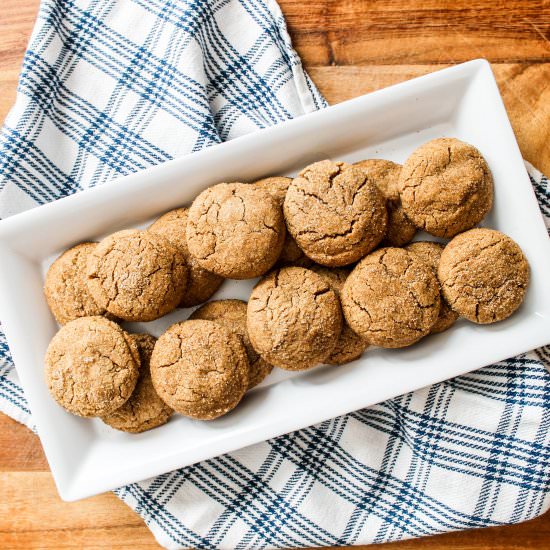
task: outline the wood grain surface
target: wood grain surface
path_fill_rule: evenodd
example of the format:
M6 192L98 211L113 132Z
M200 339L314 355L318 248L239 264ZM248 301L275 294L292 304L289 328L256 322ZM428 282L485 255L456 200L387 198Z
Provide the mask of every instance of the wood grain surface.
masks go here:
M295 45L313 79L330 103L336 103L459 62L484 56L491 62L523 155L546 174L550 173L550 0L279 0ZM38 439L26 428L0 414L0 482L3 492L0 502L0 549L61 548L97 549L102 548L158 548L155 540L139 516L110 493L73 503L64 503L58 497ZM393 550L424 549L488 550L493 548L521 550L550 548L550 513L520 525L456 533L386 545ZM0 121L4 118L14 100L19 68L37 11L38 0L0 0Z

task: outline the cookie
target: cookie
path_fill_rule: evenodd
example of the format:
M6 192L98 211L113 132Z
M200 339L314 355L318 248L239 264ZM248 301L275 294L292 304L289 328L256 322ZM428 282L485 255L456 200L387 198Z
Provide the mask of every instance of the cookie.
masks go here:
M56 259L49 268L45 278L44 293L49 307L57 322L62 325L76 318L88 316L105 315L106 310L98 305L88 290L86 282L86 267L88 257L98 244L91 242L83 242L69 249Z
M291 184L287 192L284 203L284 212L287 228L305 254L317 263L332 267L347 265L358 260L377 246L385 234L387 223L387 212L384 199L378 189L366 176L362 170L344 163L325 160L307 166Z
M59 330L49 344L45 358L45 376L49 391L54 399L69 412L83 417L104 416L122 406L130 397L135 387L139 372L139 353L135 344L117 324L101 316L78 318L67 323Z
M340 365L358 359L368 347L368 342L353 331L345 321L341 333L333 352L323 361L327 364ZM311 270L321 276L330 286L339 298L344 284L350 272L347 268L329 268L322 266L312 266Z
M436 276L440 259L445 246L439 243L428 241L421 241L409 244L406 249L414 254L425 263L430 266ZM437 321L432 327L430 333L439 333L445 331L455 323L459 316L455 311L453 311L443 296L441 295L439 315Z
M187 270L184 257L166 238L151 232L136 230L124 230L113 234L102 240L89 256L87 266L87 283L89 291L99 305L118 318L130 321L151 321L171 312L181 301L187 285Z
M292 236L287 230L283 247L277 262L277 266L284 266L291 265L303 267L308 267L313 264L313 261L305 255ZM255 185L266 191L272 196L282 209L287 190L293 179L288 177L268 177L255 182Z
M253 185L240 183L222 183L207 189L197 197L190 208L187 226L187 241L190 252L202 267L223 277L235 279L245 279L260 276L271 268L279 256L283 246L286 232L281 209L273 198L266 192Z
M256 352L251 343L249 338L246 324L247 308L246 302L234 299L229 299L225 300L213 301L202 306L193 312L189 319L198 319L207 320L222 324L241 340L245 348L247 354L249 365L249 377L248 390L259 384L272 370L273 366L269 364Z
M245 349L240 339L228 329L220 324L204 320L191 320L172 325L157 341L151 359L151 374L154 386L159 396L178 413L192 418L207 420L214 419L225 414L234 408L242 398L248 387L248 378L249 366Z
M418 227L436 236L450 238L477 225L493 207L493 178L487 163L476 148L457 139L449 138L439 138L431 141L416 149L403 166L399 180L399 191L402 205L408 218Z
M129 334L129 339L135 343L139 351L140 361L139 377L132 395L123 405L107 415L101 417L103 422L118 430L131 433L140 433L157 427L166 423L172 414L172 409L162 401L154 389L150 372L150 358L157 339L148 334Z
M188 209L184 208L178 208L165 214L155 221L148 229L149 232L153 232L161 235L168 239L180 252L185 259L188 269L188 282L187 287L179 306L184 308L191 307L201 304L209 300L212 296L220 287L224 280L223 278L202 268L194 257L189 253L186 236L186 228L188 216Z
M249 299L247 314L247 326L250 339L255 349L268 363L287 370L306 370L324 361L334 350L342 329L342 316L338 298L327 282L320 276L308 269L297 267L286 267L272 272L262 279L254 288Z
M511 238L496 230L477 228L458 235L446 246L441 256L438 269L438 275L444 297L458 314L473 322L483 324L492 323L503 320L513 314L523 302L530 278L529 265L521 249Z
M387 160L377 159L369 159L357 162L354 165L364 171L369 179L377 186L386 200L388 212L388 224L383 244L387 246L392 246L399 247L411 241L417 230L415 226L406 215L401 203L398 187L398 182L402 167L398 164Z
M365 257L354 269L345 282L341 295L342 308L347 322L354 331L372 344L387 348L397 348L411 345L429 333L438 318L440 306L440 292L438 283L432 269L411 252L398 248L382 248Z

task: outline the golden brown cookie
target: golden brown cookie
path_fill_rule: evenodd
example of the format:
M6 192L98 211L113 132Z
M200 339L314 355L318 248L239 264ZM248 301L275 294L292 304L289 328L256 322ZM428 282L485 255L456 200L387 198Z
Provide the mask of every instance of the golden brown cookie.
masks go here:
M305 255L296 242L292 235L287 231L284 244L280 255L277 262L277 266L282 266L291 265L303 267L308 267L313 264L313 261ZM266 191L272 196L282 209L287 190L293 179L288 177L268 177L255 182L256 185Z
M242 398L248 387L248 378L249 366L245 349L239 338L221 324L203 320L191 320L172 325L157 341L151 359L151 373L154 386L159 396L177 412L188 417L206 420L214 419L225 414L234 408Z
M523 301L530 278L529 265L520 247L509 237L499 231L482 228L476 228L456 236L444 249L439 263L438 275L444 297L456 312L472 322L484 324L502 321L514 313Z
M87 282L89 291L99 305L115 316L128 321L152 321L170 312L180 303L187 284L187 269L184 258L178 250L164 237L151 232L135 230L124 230L113 234L102 240L89 256L87 267Z
M414 254L431 268L436 276L440 259L445 246L440 243L428 241L421 241L409 244L406 249ZM430 333L433 334L442 332L448 329L455 323L459 316L456 312L451 309L445 298L441 295L439 315L437 321L432 327Z
M49 344L45 358L45 377L51 395L60 405L73 414L86 417L107 415L124 404L132 394L138 378L139 370L139 354L136 346L118 324L100 316L78 318L67 323L59 330Z
M86 282L86 268L88 256L98 243L83 242L67 250L52 263L46 275L44 289L47 302L58 324L64 324L76 318L87 316L104 315L107 311L98 305L88 290Z
M342 307L347 322L354 331L372 344L388 348L396 348L411 345L429 333L439 314L440 302L440 294L438 282L431 269L414 254L404 249L396 248L382 248L365 257L354 269L345 282L341 295Z
M291 234L305 254L318 263L332 267L345 265L355 262L373 249L382 239L386 230L387 220L387 212L384 199L376 186L366 176L362 170L344 163L324 160L306 167L292 183L287 192L284 204L284 214L288 229Z
M415 225L436 236L449 238L478 224L491 209L493 202L493 178L486 161L475 147L454 138L439 138L428 142L414 151L404 164L399 180L399 189L402 205L406 214Z
M148 229L148 231L157 233L168 239L173 245L177 247L185 259L188 267L189 275L187 288L178 307L192 307L205 302L218 290L224 280L223 278L202 268L194 257L189 253L186 236L186 228L188 216L188 209L184 208L179 208L168 212L155 221Z
M107 415L101 417L102 421L115 429L131 433L140 433L157 427L166 423L172 414L172 409L162 401L154 389L150 372L150 358L157 339L148 334L131 334L127 336L136 344L139 351L140 361L139 377L135 388L130 398L119 408Z
M381 159L369 159L357 162L354 165L365 171L369 179L374 182L385 198L388 211L388 224L383 243L389 246L399 247L411 241L417 230L415 226L406 215L401 204L398 187L398 182L402 167L400 165L390 161Z
M190 208L187 226L187 241L190 252L202 267L223 277L235 279L246 279L261 275L271 268L281 252L285 237L285 226L281 210L274 199L266 192L253 185L240 183L220 183L202 192L195 200Z
M368 347L368 342L363 338L354 332L344 320L343 328L334 350L323 362L335 365L340 365L358 359ZM330 286L339 298L341 291L350 271L344 268L330 268L314 265L310 269L322 277Z
M247 310L247 305L244 301L233 299L213 301L205 304L193 312L189 318L190 320L197 319L208 320L222 324L241 340L245 348L249 363L249 381L248 390L259 384L272 371L273 366L267 363L256 351L253 347L249 338L246 324Z
M286 267L272 272L265 277L255 286L249 299L247 315L247 328L253 346L268 363L287 370L304 370L324 361L334 350L342 329L342 316L338 298L327 282L311 270L297 267Z

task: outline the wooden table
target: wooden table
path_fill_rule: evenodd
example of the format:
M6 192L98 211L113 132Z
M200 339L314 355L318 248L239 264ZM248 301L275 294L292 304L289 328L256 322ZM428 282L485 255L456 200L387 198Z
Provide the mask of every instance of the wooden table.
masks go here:
M459 62L484 56L491 61L524 157L550 175L550 2L546 0L340 0L278 0L287 19L294 43L313 79L330 102L334 103ZM58 498L38 439L27 429L0 414L0 480L2 491L0 502L0 548L134 548L159 547L140 518L112 494L106 494L75 503L64 503ZM428 548L474 550L493 548L508 549L550 548L550 513L540 518L521 525L464 532L393 544L387 547L397 550ZM20 64L36 13L38 0L2 0L0 14L0 119L4 118L13 101Z

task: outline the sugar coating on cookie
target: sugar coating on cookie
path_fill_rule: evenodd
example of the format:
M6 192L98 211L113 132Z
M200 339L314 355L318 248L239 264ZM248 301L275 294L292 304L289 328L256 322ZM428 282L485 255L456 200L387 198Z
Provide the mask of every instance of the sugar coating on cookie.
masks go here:
M60 405L73 414L88 417L107 415L124 404L130 397L135 387L139 372L139 353L136 346L118 324L100 316L78 318L67 323L59 330L49 344L45 358L45 378L51 395Z
M151 359L151 373L154 386L159 396L177 412L188 417L206 420L214 419L227 413L239 403L248 387L248 378L249 366L245 348L239 338L221 324L205 320L190 320L172 325L157 341Z
M272 371L273 366L266 362L256 351L251 344L246 325L247 309L247 303L243 301L235 299L213 301L205 304L193 312L189 319L199 319L212 321L222 324L241 340L245 348L249 363L249 379L248 390L259 384Z
M107 415L101 417L103 422L118 430L130 433L140 433L157 427L166 423L174 411L163 402L156 392L153 385L150 372L150 358L157 339L148 334L129 334L129 339L135 343L139 352L140 360L139 377L132 395L123 405Z
M288 230L306 255L318 263L332 267L345 265L355 262L368 253L381 241L385 233L387 224L387 212L384 198L376 186L367 177L362 170L342 162L324 160L313 164L302 170L298 177L294 179L287 192L284 204L284 212Z
M406 248L409 251L414 253L417 257L430 266L436 276L440 259L445 246L440 243L429 241L420 241L409 244ZM432 327L430 333L433 334L442 332L448 329L455 323L459 316L449 305L444 297L441 294L440 309L437 321Z
M440 292L437 280L431 268L416 257L413 253L401 248L382 248L365 257L354 269L345 282L341 295L342 307L347 322L353 330L374 345L389 348L396 348L411 345L429 333L438 318L440 303Z
M281 209L271 195L254 185L239 183L220 183L202 192L195 200L190 208L187 226L187 241L190 252L202 267L223 277L235 279L245 279L260 276L271 268L277 259L283 247L286 232Z
M493 207L493 178L487 163L478 150L471 145L454 138L439 138L426 143L414 151L404 164L399 180L399 189L402 205L408 218L418 227L436 236L450 238L477 225Z
M357 162L353 165L364 170L368 177L374 182L385 198L388 211L388 223L386 232L383 243L387 246L392 246L399 247L411 241L417 231L416 227L407 216L401 204L398 187L398 182L402 166L391 161L380 159L369 159Z
M456 312L467 319L476 323L485 324L504 320L515 312L523 301L529 283L530 275L529 264L520 247L511 238L496 230L481 228L476 228L456 236L444 249L438 266L438 275L444 297Z
M90 292L98 304L117 317L129 321L149 321L154 320L172 311L180 303L186 288L188 275L184 257L165 237L151 232L135 230L124 230L113 234L102 240L89 256L87 267L87 282Z
M335 365L340 365L358 359L368 347L368 342L363 338L354 332L344 320L343 328L334 350L323 362ZM322 277L330 286L339 298L345 282L350 272L350 269L340 268L331 268L316 265L309 268Z
M97 243L89 242L83 242L67 250L52 263L45 277L44 291L48 305L58 323L63 324L80 317L102 315L106 313L105 308L99 306L89 292L86 282L86 268L88 256L97 247Z
M292 236L287 230L283 247L277 262L277 266L284 266L291 265L303 267L308 267L313 264L313 261L305 255ZM269 193L272 196L282 209L284 204L284 200L288 189L292 181L292 178L279 176L275 176L262 179L255 182L255 185Z
M297 267L286 267L272 272L262 279L253 290L248 303L247 320L248 333L253 346L268 363L287 370L304 370L324 361L334 350L342 329L342 316L338 298L327 282L320 276L308 269Z
M224 281L223 277L208 271L200 266L198 262L189 252L187 244L186 231L188 212L188 208L179 208L168 212L156 220L147 230L161 235L168 239L175 246L176 246L185 259L189 272L187 288L178 307L192 307L205 302L216 292Z

